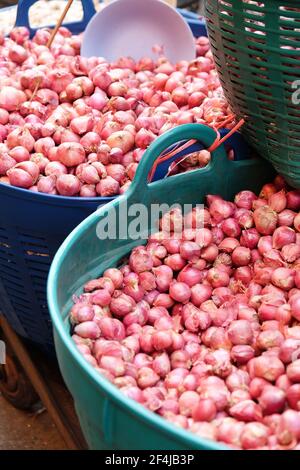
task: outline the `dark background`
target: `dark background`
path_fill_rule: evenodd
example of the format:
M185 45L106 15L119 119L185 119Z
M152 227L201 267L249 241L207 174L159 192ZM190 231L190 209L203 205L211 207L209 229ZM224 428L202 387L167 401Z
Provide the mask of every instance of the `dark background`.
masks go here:
M5 7L16 4L17 3L18 3L17 1L9 0L0 0L0 5L1 9L3 7Z

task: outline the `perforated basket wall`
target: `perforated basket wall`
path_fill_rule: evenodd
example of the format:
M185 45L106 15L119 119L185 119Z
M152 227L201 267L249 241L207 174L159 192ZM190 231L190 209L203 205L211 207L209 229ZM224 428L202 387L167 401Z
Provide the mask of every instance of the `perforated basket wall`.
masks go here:
M38 343L44 344L47 349L51 340L51 326L47 312L47 306L45 296L45 289L48 272L53 254L50 258L49 244L44 235L40 232L36 234L21 229L17 230L12 227L10 231L5 223L6 226L0 227L0 291L1 307L5 316L12 318L12 322L17 332L23 336L30 338Z
M240 118L246 116L247 120L243 132L247 139L256 149L260 155L272 162L278 172L282 174L292 186L300 188L300 1L266 0L262 2L246 0L206 0L206 17L208 31L216 64L225 93L234 111Z
M45 351L50 352L54 351L52 332L52 327L47 307L46 292L46 283L51 262L58 248L68 234L84 219L102 205L112 200L113 198L76 199L32 193L28 191L1 184L0 189L0 310L13 328L18 334L40 345Z

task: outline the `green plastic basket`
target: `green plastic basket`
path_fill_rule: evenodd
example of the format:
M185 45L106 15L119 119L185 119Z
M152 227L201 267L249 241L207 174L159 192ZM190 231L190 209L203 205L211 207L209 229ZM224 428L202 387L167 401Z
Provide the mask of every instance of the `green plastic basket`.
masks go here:
M206 14L207 26L215 61L225 94L233 110L239 118L247 116L243 132L247 139L260 155L268 159L292 187L300 188L300 41L300 3L294 0L266 0L262 2L245 0L206 0Z
M209 193L219 194L231 200L235 193L243 189L249 189L257 192L264 183L271 180L274 175L271 165L263 159L255 159L239 161L228 161L223 145L213 152L212 160L207 167L148 184L147 179L149 172L158 156L171 145L182 140L197 139L208 149L216 139L215 131L205 126L197 124L188 124L176 128L158 138L146 152L137 170L135 179L127 193L92 214L73 231L58 251L51 266L48 282L48 301L50 313L53 321L56 352L63 377L73 397L84 435L91 449L143 449L147 450L164 449L184 450L195 449L220 449L224 447L220 444L204 440L175 426L126 397L114 386L93 369L83 358L76 348L70 335L70 326L67 318L71 306L74 293L80 295L84 283L92 278L99 277L107 267L116 266L140 240L135 241L126 239L108 240L99 240L96 234L97 226L100 220L115 211L118 221L121 206L126 202L129 208L136 203L143 202L148 209L153 204L194 204L204 202L205 195ZM124 215L116 225L126 228L133 219ZM152 231L157 224L153 221ZM143 234L148 236L150 230Z

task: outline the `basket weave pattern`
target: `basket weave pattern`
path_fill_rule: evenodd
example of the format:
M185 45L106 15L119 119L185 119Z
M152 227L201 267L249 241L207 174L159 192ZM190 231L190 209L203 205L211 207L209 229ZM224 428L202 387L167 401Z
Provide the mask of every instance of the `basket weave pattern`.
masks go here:
M243 131L247 139L262 157L267 158L292 186L300 188L300 103L295 102L295 98L300 98L300 92L296 93L300 86L300 6L295 8L296 1L274 0L266 0L262 2L246 0L206 0L206 12L207 26L215 60L225 94L233 110L239 118L246 117L246 123Z

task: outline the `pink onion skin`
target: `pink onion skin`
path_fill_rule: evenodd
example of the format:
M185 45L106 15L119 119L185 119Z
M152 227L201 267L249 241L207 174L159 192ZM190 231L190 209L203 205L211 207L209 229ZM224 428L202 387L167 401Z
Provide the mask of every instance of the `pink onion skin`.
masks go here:
M43 174L48 163L49 163L49 159L42 154L37 153L31 155L30 160L38 165L40 172L41 173Z
M22 146L18 146L13 148L9 151L9 155L18 163L25 161L28 161L30 157L30 154L28 150Z
M253 219L253 215L251 211L246 209L237 209L234 214L234 217L237 222L242 229L249 229L253 227L254 223Z
M228 329L228 337L230 341L231 341L233 345L251 345L251 344L253 340L253 332L251 327L251 323L246 320L236 320L231 323Z
M244 428L244 423L236 421L236 420L230 417L222 417L219 422L217 430L217 436L220 441L233 446L239 447L241 446L240 439L241 433Z
M273 272L272 279L272 283L277 287L284 290L289 290L293 288L294 286L294 274L293 270L286 268L278 268Z
M209 205L209 210L211 215L216 222L220 222L224 219L228 218L232 215L234 210L232 206L227 202L221 199L214 199L212 203L210 204Z
M274 330L266 330L261 332L257 337L256 346L262 350L267 350L274 347L280 347L280 346L284 340L284 337L280 331Z
M242 246L234 249L232 253L232 259L233 263L237 266L248 266L251 260L251 253L249 248L243 247Z
M187 392L183 392L178 401L179 405L180 414L184 416L190 417L194 412L195 409L198 405L199 400L199 396L196 392L192 391L185 391Z
M121 131L113 133L108 137L107 142L108 146L112 149L114 148L118 148L122 150L123 154L125 154L131 150L133 150L132 149L134 145L134 138L130 132L126 131Z
M295 190L291 191L286 194L287 202L287 208L294 211L299 211L300 209L300 191L298 190Z
M293 409L297 411L300 411L300 384L294 384L287 390L286 395L287 393L287 399L289 406Z
M110 304L111 300L111 295L108 290L104 289L98 289L94 291L92 295L92 300L93 304L98 305L101 307L106 307Z
M256 248L260 237L256 229L252 228L251 229L245 230L242 231L242 234L240 238L240 245L248 248L252 250L252 249Z
M0 107L10 112L15 111L19 108L20 105L26 101L26 96L24 92L13 87L9 86L5 86L1 88L0 93Z
M112 313L118 317L123 317L132 312L134 308L136 305L135 301L130 297L127 295L116 291L113 298L112 299L110 305L110 309Z
M170 295L175 301L185 303L189 301L191 295L191 291L188 285L184 283L180 282L174 282L174 283L170 285L170 290L169 288Z
M300 213L299 213L295 216L294 221L294 226L297 232L300 232Z
M286 209L284 210L278 214L278 225L281 226L287 226L291 227L293 224L294 219L296 215L296 213L295 212L290 210L291 209Z
M57 153L57 157L60 162L66 166L69 167L75 166L80 164L84 162L85 160L85 153L84 149L80 144L74 143L62 143L58 148Z
M121 272L118 269L114 268L109 268L111 269L107 269L104 273L103 276L109 278L113 281L115 288L118 289L122 286L123 282L123 276Z
M132 252L129 259L129 263L134 272L139 273L146 272L144 271L149 271L153 266L153 262L150 255L144 248L145 247L136 247Z
M9 133L7 137L6 143L8 148L11 149L17 146L21 146L25 147L30 153L33 150L35 141L34 137L33 137L28 129L24 127L22 128L23 127L16 128Z
M182 270L179 274L177 278L179 282L182 282L188 285L190 288L196 285L200 282L202 281L203 277L202 273L198 269L191 267L187 267Z
M286 392L288 389L292 384L286 375L285 373L284 375L283 375L279 377L278 378L275 383L276 387L277 387Z
M68 174L68 175L63 174L58 177L56 181L56 188L59 194L63 196L71 197L76 195L79 193L80 189L80 183L77 177L73 175Z
M110 356L102 356L99 362L100 367L104 368L106 370L116 377L123 376L125 371L125 366L124 362L121 358Z
M296 243L291 243L284 246L283 247L281 251L281 255L285 262L292 263L295 262L299 257L300 259L300 245Z
M78 302L79 303L75 304L71 310L70 315L70 319L72 324L82 323L83 322L88 321L92 321L95 315L92 306L87 304Z
M233 417L244 422L259 421L262 419L262 412L261 407L251 400L246 400L240 402L233 406L229 409L229 414Z
M276 212L279 213L283 211L286 208L287 204L287 200L284 189L280 191L271 195L268 202L269 202L269 206Z
M172 346L173 340L172 335L170 330L166 330L162 331L158 331L152 334L152 342L153 348L157 351L162 351L166 350Z
M262 237L261 237L258 243L258 251L263 255L268 252L273 248L273 241L271 236L264 236Z
M237 221L233 218L228 218L222 222L221 227L222 231L224 232L226 236L231 237L238 238L241 233L241 229L240 226Z
M191 261L195 258L195 259L199 258L200 254L200 249L199 244L191 241L185 241L181 243L180 250L179 252L183 259L185 259Z
M138 370L137 380L138 386L142 389L144 389L155 385L159 381L159 377L151 368L147 367L143 367Z
M235 280L242 283L244 286L248 286L252 280L253 272L249 266L243 266L236 269L234 275Z
M7 175L9 179L10 184L19 187L28 189L35 184L38 178L39 174L39 168L35 163L31 162L23 162L18 164L7 172Z
M6 175L9 170L13 168L16 164L16 160L11 156L7 154L3 154L5 155L1 155L0 160L0 175Z
M280 249L287 245L291 243L295 243L296 239L296 235L294 230L291 228L281 226L283 227L279 227L274 231L273 236L273 248Z
M220 251L224 251L226 253L232 253L236 247L237 248L239 245L239 241L234 238L230 237L227 237L222 240L218 247Z
M38 192L49 194L53 194L54 190L55 192L56 184L56 178L52 176L47 176L45 177L41 177L38 182L37 184L37 188Z
M59 162L55 162L49 162L46 166L44 171L46 176L55 176L57 177L62 174L67 174L68 170L67 170L66 166Z
M228 274L224 271L217 268L213 268L208 271L207 278L208 282L212 285L211 286L215 288L220 287L227 287L229 284L230 279Z
M254 221L256 228L260 234L265 235L269 235L273 233L276 227L278 219L277 213L267 206L262 206L254 211L253 218L254 216Z
M291 313L293 317L294 318L298 321L300 321L300 294L297 294L291 298L289 302L291 307Z
M223 411L228 406L229 402L229 393L227 388L223 386L217 389L216 387L212 385L210 386L204 386L200 394L200 398L209 398L213 400L218 411Z
M261 394L258 399L259 404L262 408L264 415L268 415L276 413L279 413L283 411L285 405L286 399L284 391L276 387L268 386L263 389Z
M154 358L152 365L153 370L161 377L163 378L170 372L171 368L171 366L169 358L167 354L165 353L161 353Z
M199 307L202 303L209 299L212 293L212 289L210 286L201 284L197 284L191 287L191 299L194 305Z
M219 251L217 245L213 244L211 244L206 247L202 248L201 253L201 258L204 260L208 262L214 262L216 259L219 253Z
M290 381L294 383L299 383L300 381L300 359L296 359L298 360L294 360L292 363L288 365L286 370L287 376ZM300 356L300 351L298 351L298 355Z
M271 357L261 356L253 359L247 364L248 369L250 367L249 371L251 371L251 367L253 363L253 372L257 378L258 377L263 378L273 383L278 377L284 373L284 366L282 362L276 357Z
M272 196L271 195L277 192L276 190L276 186L272 183L266 183L261 190L260 194L259 195L260 198L268 199Z
M299 289L300 289L300 272L298 271L296 271L294 279L296 287Z
M247 364L247 362L253 358L255 354L255 351L251 346L247 345L235 345L231 350L231 356L232 360L239 364Z
M281 416L281 420L280 425L285 431L286 429L290 432L298 439L300 438L300 417L299 413L298 413L293 410L286 410Z
M211 399L201 399L197 404L197 406L193 409L192 416L195 422L196 421L204 421L208 422L212 421L215 417L217 412L217 409L214 403Z
M107 339L116 340L121 340L125 338L125 330L124 326L121 321L117 319L109 318L101 318L99 322L99 324L101 331L102 335Z
M10 116L8 111L2 108L0 108L0 124L2 125L6 125L9 121L9 116Z
M249 210L251 210L253 201L257 199L257 197L253 192L249 191L242 191L236 195L234 201L237 206L237 207L242 208Z
M95 340L96 339L100 336L100 330L96 323L91 321L88 321L81 323L75 327L75 333L78 335L82 338Z
M110 197L120 193L120 186L118 182L108 175L107 177L103 179L97 184L96 189L97 193L102 197Z
M252 422L254 423L247 423L244 428L241 434L241 445L244 450L253 449L261 448L267 444L269 432L267 427L260 423Z

